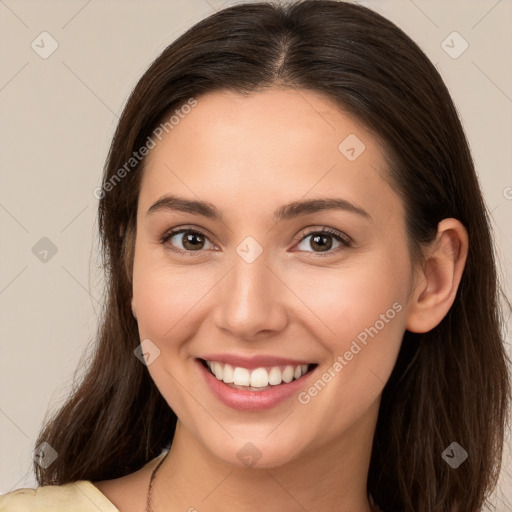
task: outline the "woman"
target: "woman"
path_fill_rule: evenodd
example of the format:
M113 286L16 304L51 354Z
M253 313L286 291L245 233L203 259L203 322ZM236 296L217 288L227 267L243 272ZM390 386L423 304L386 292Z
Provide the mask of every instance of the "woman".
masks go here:
M218 510L479 512L497 479L510 396L492 242L486 210L462 127L444 82L420 49L395 25L365 7L335 1L305 1L282 6L256 2L224 9L192 27L157 58L136 86L122 114L105 167L102 187L97 192L108 294L94 358L83 381L38 438L41 460L35 467L40 489L14 491L0 499L0 510L96 510L109 511Z

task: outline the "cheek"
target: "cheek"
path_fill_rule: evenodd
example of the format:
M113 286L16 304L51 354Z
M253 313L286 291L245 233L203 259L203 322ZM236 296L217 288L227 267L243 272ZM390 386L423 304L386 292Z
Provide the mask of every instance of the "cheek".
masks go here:
M391 309L389 316L395 317L392 307L395 302L399 302L405 310L405 302L408 293L409 267L408 260L399 254L387 255L384 250L356 257L337 267L313 267L306 272L300 267L287 272L286 280L293 284L293 291L303 302L310 311L309 316L314 315L318 323L322 324L324 328L319 339L332 340L334 344L355 334L360 330L370 326L380 319L380 315Z
M136 306L140 340L150 339L158 348L160 353L148 367L150 375L160 392L174 412L187 424L194 424L194 404L190 403L188 394L183 392L180 383L188 382L190 367L184 363L179 350L195 335L194 319L198 313L200 301L206 290L213 286L198 286L199 274L195 266L170 265L161 254L157 256L155 251L140 246L135 252L133 276L133 295ZM202 272L201 282L208 277L206 272Z
M366 255L353 259L354 263L334 269L318 268L305 273L297 271L288 282L294 282L294 292L301 297L310 309L304 312L304 318L310 317L309 328L314 332L314 336L329 355L326 367L339 363L332 371L337 376L331 380L327 374L325 381L334 381L331 390L336 389L340 396L344 396L343 389L349 389L363 400L370 399L380 392L394 367L405 329L406 320L405 316L407 295L409 291L410 265L406 251L400 252L385 248L381 251L370 252Z
M306 297L315 314L315 337L329 355L323 362L323 367L316 380L299 395L298 399L308 413L308 424L311 428L311 436L318 428L323 430L325 438L334 438L342 428L346 428L378 399L394 367L404 333L407 290L407 260L404 264L403 279L399 279L392 263L398 261L379 258L374 261L367 260L362 267L334 271L329 274L311 274L299 282L302 290L297 293ZM317 286L312 287L311 282L316 282Z
M194 333L189 333L194 320L197 316L208 290L212 289L218 279L205 265L188 263L181 265L174 263L170 263L169 259L162 250L152 248L148 243L141 240L136 247L134 262L133 281L133 295L137 311L137 320L141 338L148 338L153 339L167 349L171 348L173 340L186 339Z
M180 320L184 318L194 301L198 300L189 276L184 272L177 270L171 272L169 268L149 267L142 268L142 264L138 270L136 266L134 271L133 294L137 307L137 319L141 333L146 337L158 339L163 339L170 333L174 326L179 325Z

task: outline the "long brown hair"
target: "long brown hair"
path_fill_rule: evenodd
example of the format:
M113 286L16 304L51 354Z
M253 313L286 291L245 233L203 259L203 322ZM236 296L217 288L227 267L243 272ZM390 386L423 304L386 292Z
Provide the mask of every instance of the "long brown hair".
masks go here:
M226 8L197 23L162 52L137 83L122 113L105 165L98 217L107 287L103 312L91 364L65 404L44 427L36 443L47 442L58 452L58 458L46 469L34 464L39 485L62 484L82 479L97 481L119 477L135 471L155 456L172 440L177 418L155 386L145 366L133 354L140 341L130 305L132 267L138 197L144 159L127 169L132 153L145 145L160 122L193 97L198 101L203 93L227 89L245 94L272 87L290 87L322 93L363 122L382 141L389 161L389 178L405 203L408 240L413 261L421 265L421 247L435 238L438 222L450 216L460 220L467 228L470 242L467 262L454 303L445 318L431 332L416 334L406 331L396 365L384 389L370 463L368 489L382 508L395 512L478 512L498 480L510 399L510 380L503 340L504 324L500 310L500 293L489 219L464 132L449 94L438 72L417 45L394 24L367 8L355 4L325 0L307 0L284 5L265 3L244 4ZM444 461L440 454L454 441L465 449L469 458L455 470Z

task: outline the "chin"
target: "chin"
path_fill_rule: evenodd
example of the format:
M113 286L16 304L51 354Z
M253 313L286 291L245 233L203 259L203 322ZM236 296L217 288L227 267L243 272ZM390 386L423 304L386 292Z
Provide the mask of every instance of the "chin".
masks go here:
M214 457L223 461L228 464L243 467L259 469L265 469L277 467L284 465L299 457L303 450L298 447L297 443L293 443L293 438L287 431L285 439L279 439L277 435L274 439L266 433L259 436L236 436L228 440L224 439L218 443L212 444L210 438L207 440L206 447Z

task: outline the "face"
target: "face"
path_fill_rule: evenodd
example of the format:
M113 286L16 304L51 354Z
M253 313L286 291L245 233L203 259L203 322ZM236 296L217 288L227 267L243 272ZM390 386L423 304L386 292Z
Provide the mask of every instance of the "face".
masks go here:
M336 442L353 443L355 432L375 420L381 392L394 366L405 328L412 273L402 202L386 179L385 155L376 138L365 127L326 98L314 92L276 89L245 96L221 91L196 98L198 103L153 148L147 158L139 197L133 275L133 298L140 334L150 355L148 371L182 425L211 456L240 466L248 454L263 467L275 466L322 450ZM187 201L207 203L210 209L187 205Z

